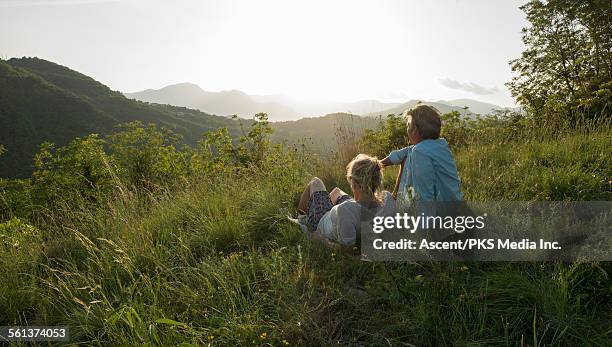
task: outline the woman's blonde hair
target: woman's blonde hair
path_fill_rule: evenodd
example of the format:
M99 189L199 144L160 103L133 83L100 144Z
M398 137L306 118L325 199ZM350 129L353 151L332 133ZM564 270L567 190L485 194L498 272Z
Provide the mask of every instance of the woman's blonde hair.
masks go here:
M383 179L382 171L377 158L369 156L365 154L358 154L347 166L347 178L348 182L353 184L355 188L359 190L364 197L368 200L380 203L382 203L383 197L382 191Z

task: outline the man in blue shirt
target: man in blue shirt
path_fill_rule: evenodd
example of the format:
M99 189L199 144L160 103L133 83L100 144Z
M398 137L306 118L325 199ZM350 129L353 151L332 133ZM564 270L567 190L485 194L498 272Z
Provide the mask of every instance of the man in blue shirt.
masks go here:
M434 202L442 202L461 201L463 197L460 188L460 183L455 162L445 139L440 138L441 121L439 112L433 106L419 104L403 114L406 116L408 137L411 145L401 149L393 151L380 162L382 166L402 164L394 192L396 198L411 201Z

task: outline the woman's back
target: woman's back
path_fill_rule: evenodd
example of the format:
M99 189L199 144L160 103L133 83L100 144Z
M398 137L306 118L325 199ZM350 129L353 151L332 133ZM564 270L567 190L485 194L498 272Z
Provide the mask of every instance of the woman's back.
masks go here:
M397 208L394 200L390 192L384 191L382 205L367 206L352 199L346 201L340 204L336 205L322 217L318 225L318 232L322 234L329 239L346 246L355 245L357 242L357 235L363 231L367 232L372 230L372 219L376 216L388 216L395 215Z

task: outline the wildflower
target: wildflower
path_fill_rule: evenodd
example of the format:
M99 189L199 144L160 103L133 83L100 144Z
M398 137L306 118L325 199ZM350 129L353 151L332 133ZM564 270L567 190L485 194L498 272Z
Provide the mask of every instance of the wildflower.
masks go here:
M214 339L214 335L208 335L208 340L211 341Z
M268 333L264 332L260 334L260 338L262 339L266 339L267 338L267 334Z
M284 346L288 346L289 344L289 343L285 338L284 340L283 338L282 343Z
M460 269L460 270L464 272L468 270L469 269L468 266L464 265L462 265Z

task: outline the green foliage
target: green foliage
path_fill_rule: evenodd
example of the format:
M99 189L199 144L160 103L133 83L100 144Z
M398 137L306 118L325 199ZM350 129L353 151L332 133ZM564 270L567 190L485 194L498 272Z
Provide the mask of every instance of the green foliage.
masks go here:
M26 223L18 218L14 218L0 224L0 245L5 250L20 250L29 248L31 245L40 235L39 231L33 226Z
M19 318L19 314L33 315L36 311L36 299L29 295L28 289L36 286L37 282L35 277L38 272L39 262L42 255L42 234L39 229L18 218L14 218L0 223L0 266L0 278L3 278L0 282L0 322L6 323L14 322Z
M499 111L494 114L472 118L466 117L455 111L441 115L442 123L441 136L447 140L452 148L460 149L477 143L481 144L494 142L498 144L515 141L520 138L527 138L535 134L531 130L534 125L533 118L527 118L519 113L510 111ZM386 119L379 118L378 123L375 129L366 129L359 140L360 146L363 151L374 154L381 158L386 156L393 150L399 149L408 146L406 123L402 116L390 114ZM536 131L541 134L544 132L541 128Z
M28 217L32 210L31 201L31 179L13 179L9 180L0 178L0 221L10 219L15 216L19 216Z
M521 7L531 25L523 30L523 42L527 48L520 57L511 62L512 69L518 74L507 85L520 103L532 114L545 122L553 122L565 119L573 121L580 117L592 118L609 117L612 100L610 96L610 83L612 79L612 31L610 27L612 8L607 0L574 1L564 0L553 0L549 1L533 0Z
M441 137L445 138L453 149L458 149L476 146L486 144L494 144L498 145L507 144L545 134L547 129L539 128L534 131L534 125L533 118L529 118L519 113L511 111L497 111L494 114L469 118L461 116L458 112L452 112L442 115L442 124Z
M565 200L580 201L607 201L612 199L611 187L612 167L609 161L609 149L612 145L612 133L609 127L596 132L588 132L576 129L549 139L519 138L516 142L489 141L454 152L462 182L462 187L467 200L477 201L498 200L521 201L561 201Z
M35 170L33 174L33 183L36 199L40 203L44 205L53 205L63 201L69 201L77 197L92 201L108 196L113 189L113 160L106 155L103 147L104 141L98 138L96 133L83 138L78 138L72 141L68 146L57 148L51 143L42 143L39 153L35 157Z
M188 165L186 155L180 151L181 137L168 129L158 129L156 125L152 123L145 126L139 121L118 125L116 131L108 136L109 147L120 168L119 175L125 177L123 181L126 185L140 188L155 189L162 185L179 181L186 177Z
M259 113L254 116L254 121L250 123L250 128L248 132L245 131L243 122L239 121L243 136L239 137L237 141L234 141L227 130L223 128L213 132L208 132L204 134L203 139L199 141L195 154L192 158L192 164L195 172L201 170L206 173L211 174L217 172L229 172L234 170L251 166L260 166L267 158L273 148L270 141L270 135L274 132L268 121L267 114L263 113Z
M365 151L380 158L384 158L390 151L406 147L408 143L406 123L406 120L400 115L389 114L385 119L379 118L379 121L375 129L366 129L360 141L361 145Z

